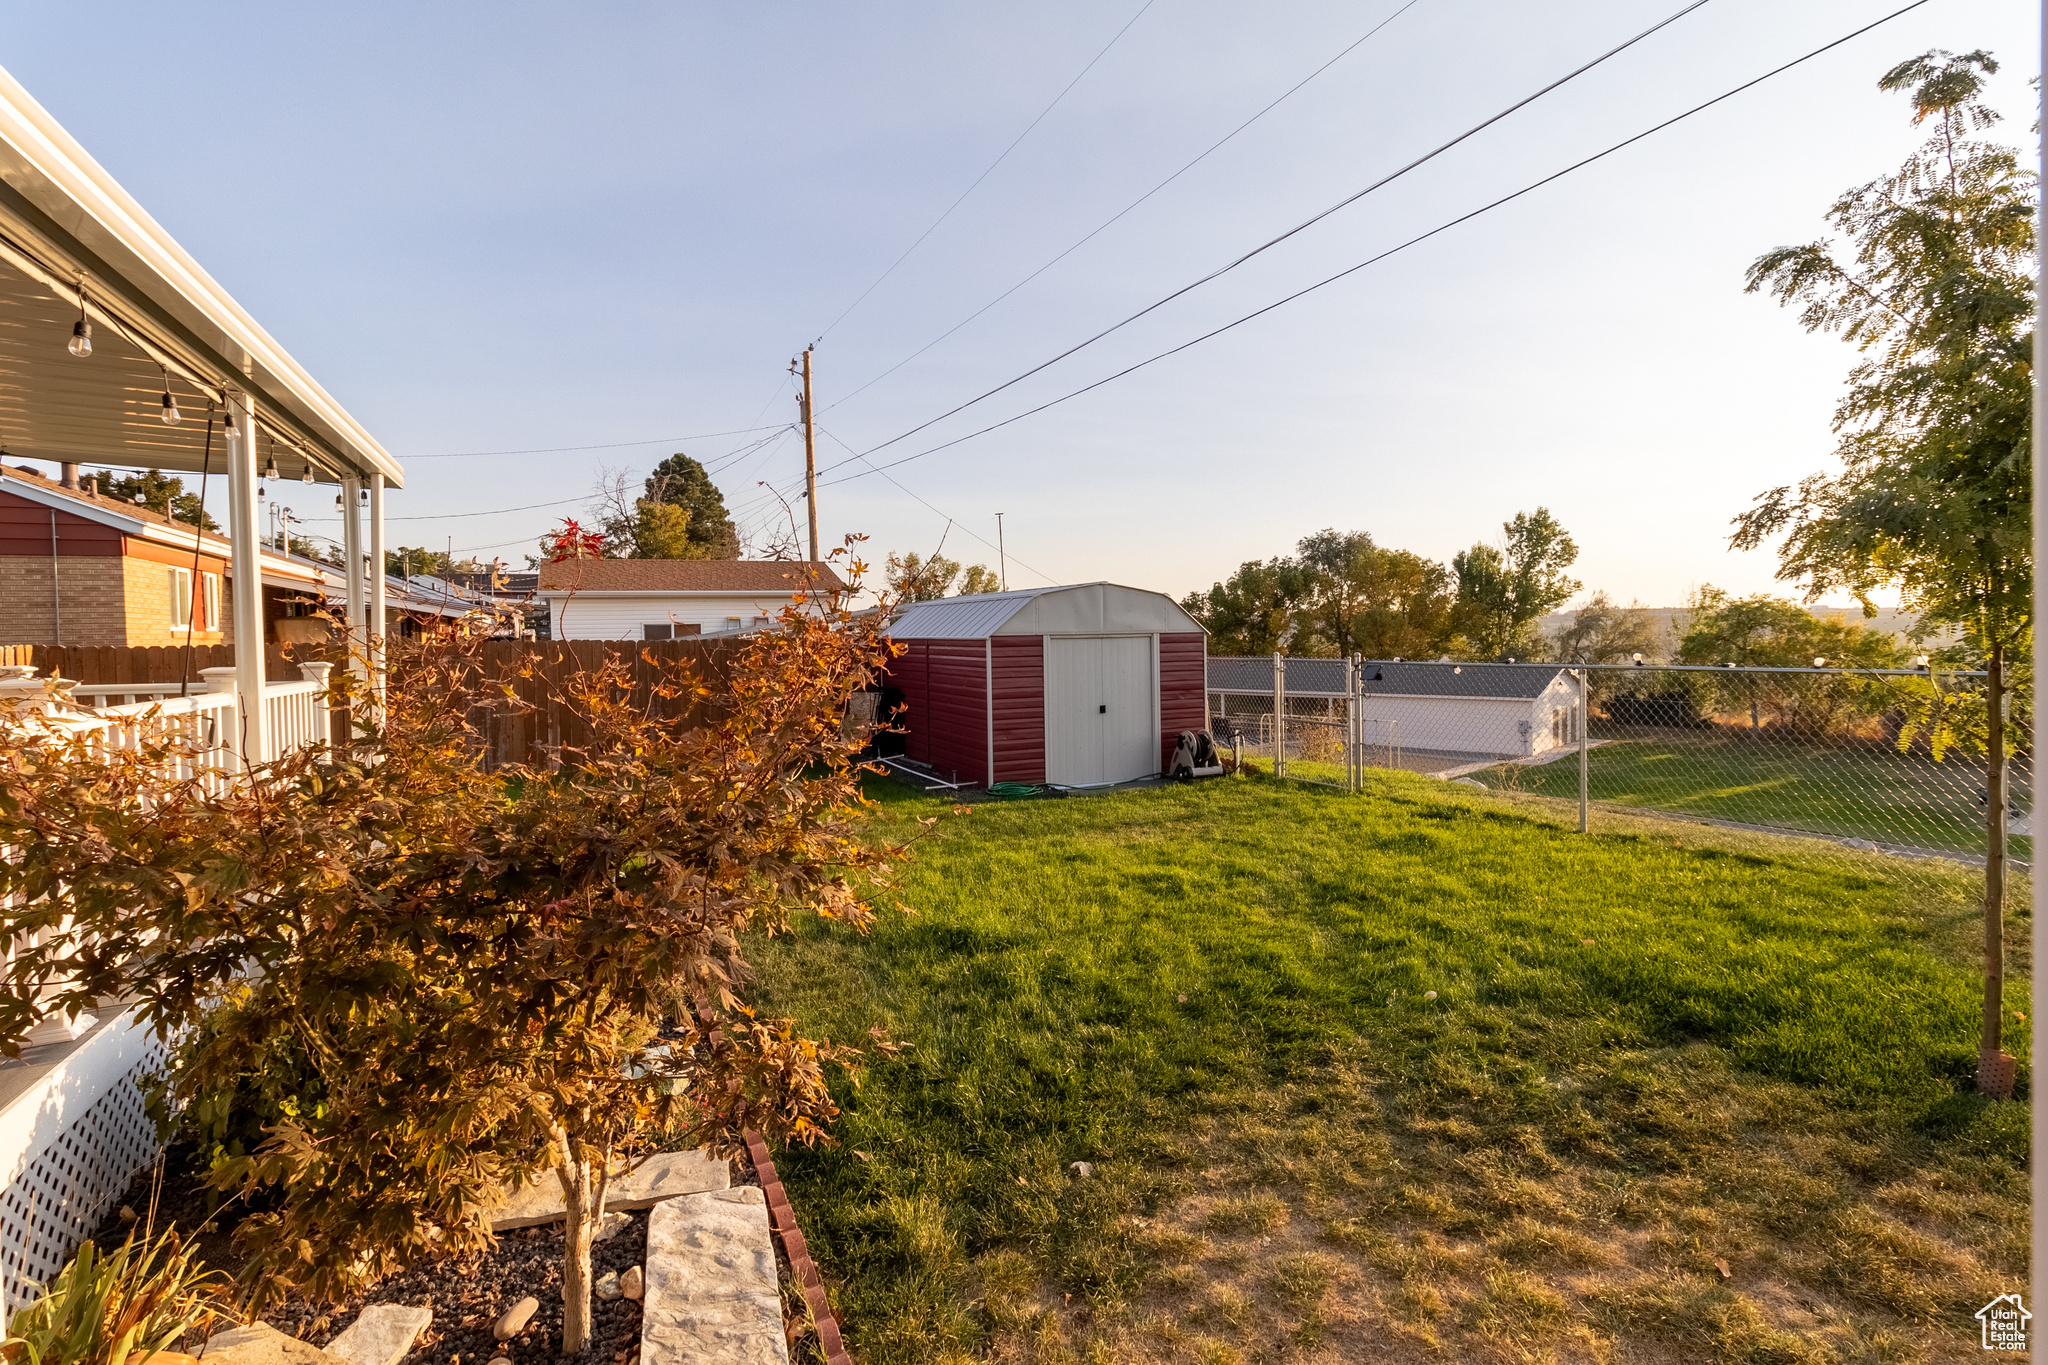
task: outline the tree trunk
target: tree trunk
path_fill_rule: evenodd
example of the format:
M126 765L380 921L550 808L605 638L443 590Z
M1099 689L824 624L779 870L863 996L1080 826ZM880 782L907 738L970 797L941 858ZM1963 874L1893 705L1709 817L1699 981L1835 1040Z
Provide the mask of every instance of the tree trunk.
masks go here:
M553 1135L563 1158L556 1170L566 1197L562 1272L563 1320L562 1354L566 1357L581 1354L589 1341L592 1316L592 1244L602 1219L610 1153L600 1154L593 1169L590 1150L558 1127Z
M2012 1091L2012 1069L2002 1056L2003 927L2002 916L2006 877L2007 764L2005 754L2005 687L2002 645L1993 643L1987 671L1988 743L1987 786L1987 848L1984 926L1984 989L1978 1091L1989 1098L2006 1098Z

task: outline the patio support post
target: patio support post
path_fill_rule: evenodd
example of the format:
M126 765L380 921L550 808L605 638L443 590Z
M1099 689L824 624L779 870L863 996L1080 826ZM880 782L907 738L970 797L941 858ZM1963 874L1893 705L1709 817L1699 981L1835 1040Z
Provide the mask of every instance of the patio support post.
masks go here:
M370 475L369 624L367 640L371 667L371 693L378 703L382 701L385 679L386 596L385 553L384 476L380 472Z
M365 622L365 604L362 565L362 543L359 507L360 478L355 474L345 473L341 480L343 575L345 582L345 605L348 627L347 645L351 668L361 669L364 644L361 638Z
M232 599L239 749L245 768L271 757L264 699L265 640L261 568L262 549L257 516L258 475L256 462L255 409L250 395L230 391L226 402L234 424L227 436Z

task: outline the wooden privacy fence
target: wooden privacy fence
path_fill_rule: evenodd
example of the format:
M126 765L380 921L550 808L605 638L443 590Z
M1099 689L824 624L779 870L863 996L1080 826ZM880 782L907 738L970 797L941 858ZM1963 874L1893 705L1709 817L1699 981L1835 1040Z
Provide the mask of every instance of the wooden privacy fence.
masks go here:
M236 648L231 645L194 645L189 651L183 646L148 647L11 645L0 647L0 665L27 665L36 668L40 677L64 677L85 686L162 683L201 682L201 669L234 666ZM265 680L273 683L297 681L300 677L298 663L325 659L340 665L347 653L337 646L270 644L265 649Z
M508 765L551 766L563 749L589 742L589 726L559 695L573 673L601 668L608 659L631 664L630 699L637 708L659 717L689 721L713 715L715 700L694 696L657 697L654 685L679 662L688 662L714 690L724 678L736 648L732 641L665 640L661 641L486 641L475 647L473 671L462 691L448 698L448 704L464 708L468 724L480 735L487 763L494 769ZM404 669L403 653L393 657L394 670Z
M483 641L475 645L467 684L445 698L445 704L463 709L492 768L516 764L550 766L564 747L588 742L588 726L558 696L572 673L600 668L608 658L631 662L633 703L661 717L692 720L712 713L705 697L656 697L654 688L661 671L681 660L693 663L702 679L715 685L724 678L734 641L677 639L665 641ZM183 647L77 647L0 645L0 664L28 664L43 677L64 677L88 688L190 682L200 691L202 670L234 665L233 646L194 646L188 659ZM273 684L298 681L300 663L324 659L343 666L347 653L338 646L272 645L266 649L266 679ZM401 675L415 645L394 642L391 667ZM335 740L348 735L348 712L337 705L332 711ZM413 704L441 704L444 699L420 697Z

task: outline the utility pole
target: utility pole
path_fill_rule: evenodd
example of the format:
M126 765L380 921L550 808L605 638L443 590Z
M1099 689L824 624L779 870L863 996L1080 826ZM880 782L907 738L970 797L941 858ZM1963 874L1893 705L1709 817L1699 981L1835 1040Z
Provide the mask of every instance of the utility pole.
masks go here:
M998 512L994 515L998 522L999 544L1000 583L1003 590L1007 592L1007 579L1006 552L1004 548L1003 521L1004 513Z
M807 346L802 355L803 394L800 400L804 431L806 466L806 497L809 538L809 558L814 563L819 560L819 535L816 499L815 430L813 408L811 359L813 347Z

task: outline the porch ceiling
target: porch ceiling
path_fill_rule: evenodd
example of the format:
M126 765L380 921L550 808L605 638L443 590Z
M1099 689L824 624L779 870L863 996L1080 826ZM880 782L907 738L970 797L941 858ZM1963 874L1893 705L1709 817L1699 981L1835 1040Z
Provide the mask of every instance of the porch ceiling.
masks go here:
M0 449L5 455L199 472L205 459L207 401L233 389L252 400L263 436L255 453L259 466L274 456L282 476L296 479L311 462L317 480L333 482L345 474L382 474L388 486L402 486L403 470L4 70L0 70ZM65 349L79 312L80 284L93 330L91 356L77 359ZM173 427L159 420L165 373L185 420ZM212 468L225 468L219 431L215 431Z

